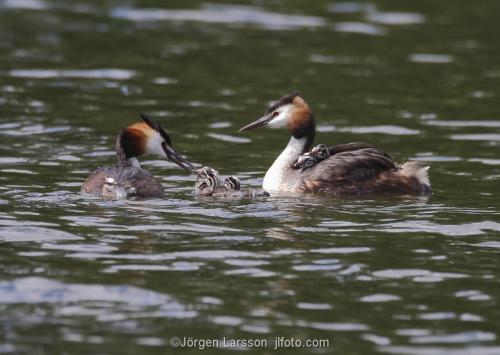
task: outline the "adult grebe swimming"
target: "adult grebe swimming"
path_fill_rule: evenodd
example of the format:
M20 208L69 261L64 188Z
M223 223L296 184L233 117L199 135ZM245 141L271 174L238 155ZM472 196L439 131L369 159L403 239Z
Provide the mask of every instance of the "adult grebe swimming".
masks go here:
M325 145L319 145L309 153L305 154L311 149L315 135L315 119L307 103L298 93L292 93L281 98L269 107L264 116L240 129L240 132L264 126L275 127L286 127L291 135L290 141L284 150L274 162L265 175L263 182L263 189L269 192L327 192L337 195L360 194L431 194L431 189L427 171L428 167L422 167L416 162L408 162L400 166L396 165L392 158L384 152L369 144L363 143L351 143L338 145L325 149Z
M81 187L81 192L94 194L110 198L124 198L128 196L147 197L164 197L164 187L147 171L141 168L136 157L146 154L154 154L165 156L186 169L180 155L174 150L169 136L158 123L141 114L143 121L135 123L122 130L117 138L116 144L117 166L98 168L85 180Z

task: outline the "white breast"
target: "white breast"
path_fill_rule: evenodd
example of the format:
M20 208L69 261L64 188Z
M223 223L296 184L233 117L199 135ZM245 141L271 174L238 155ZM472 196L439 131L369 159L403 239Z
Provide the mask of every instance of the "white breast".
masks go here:
M304 147L307 143L307 138L297 139L292 136L287 146L274 162L265 175L262 186L265 191L270 192L283 192L288 191L286 187L292 185L293 182L286 181L287 171L291 170L293 164L303 152Z

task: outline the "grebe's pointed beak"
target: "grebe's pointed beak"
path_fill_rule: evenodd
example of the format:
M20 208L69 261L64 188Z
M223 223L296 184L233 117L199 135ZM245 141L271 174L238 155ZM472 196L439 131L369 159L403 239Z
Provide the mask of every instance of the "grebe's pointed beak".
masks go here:
M189 173L192 173L194 167L192 163L187 160L173 148L173 145L170 137L160 124L146 115L142 113L140 115L143 120L147 125L158 133L163 139L161 146L164 152L168 159L172 161L184 169Z
M193 173L194 167L194 165L186 159L180 154L171 146L164 142L162 145L162 147L168 159L172 161L182 168L186 170L189 174Z
M240 132L250 130L268 125L273 119L272 115L271 114L267 114L257 120L243 127L238 131Z

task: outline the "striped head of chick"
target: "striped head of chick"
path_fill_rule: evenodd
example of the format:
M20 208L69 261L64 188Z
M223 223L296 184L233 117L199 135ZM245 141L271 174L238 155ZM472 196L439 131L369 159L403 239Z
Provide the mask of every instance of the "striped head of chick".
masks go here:
M301 169L301 172L308 168L312 167L316 164L318 160L314 157L312 156L310 152L303 153L305 154L300 155L296 162L293 165L294 169Z
M331 156L328 146L324 144L320 144L316 146L311 150L311 155L319 161L323 160Z
M216 170L212 168L208 167L203 167L198 169L194 169L193 172L197 177L195 184L195 193L203 195L208 195L212 194L215 190L221 186L220 176Z

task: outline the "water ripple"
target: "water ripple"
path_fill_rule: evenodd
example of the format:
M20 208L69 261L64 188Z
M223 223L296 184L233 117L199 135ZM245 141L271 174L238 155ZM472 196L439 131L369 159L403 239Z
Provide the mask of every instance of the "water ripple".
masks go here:
M466 278L469 277L467 274L460 273L444 272L432 272L428 270L416 269L387 269L383 270L379 270L372 273L373 276L381 278L397 279L408 278L408 277L413 278L414 281L418 281L431 282L442 281L446 279Z
M212 133L207 133L207 137L208 136L215 139L228 142L237 143L248 143L252 141L248 138L240 137L224 134Z
M500 134L488 133L479 133L477 134L455 134L450 136L450 138L454 140L473 141L500 141Z
M425 17L421 14L417 13L399 12L380 12L376 11L368 14L368 20L379 24L396 26L394 25L412 25L421 24L425 22Z
M187 21L237 25L255 25L268 30L289 30L298 29L306 27L322 27L326 24L325 20L319 17L298 15L289 15L270 12L256 7L239 5L213 5L203 5L201 9L195 10L146 9L136 9L124 7L118 7L113 9L111 13L112 17L134 21L172 21L183 22Z
M454 61L454 57L450 55L442 54L411 54L409 58L410 61L418 63L424 63L445 64L451 63Z
M361 253L370 252L372 249L368 247L335 247L331 248L325 248L313 249L309 251L316 253L331 254L344 254Z
M500 120L426 120L424 124L434 126L453 127L488 127L495 128L500 127Z
M374 303L384 302L397 301L401 300L401 297L397 296L398 295L384 294L374 294L370 295L364 296L360 299L361 302Z
M296 324L297 326L316 329L330 331L365 331L370 328L365 324L357 323L352 323L330 322L312 322L298 321Z
M0 240L10 242L41 242L61 240L80 240L84 238L78 236L61 230L45 228L41 227L18 226L16 227L0 227Z
M116 265L111 266L102 272L111 273L122 271L195 271L199 269L200 263L175 262L170 265L148 265L138 264Z
M500 223L489 221L485 221L451 225L433 223L429 221L408 221L404 222L398 222L382 225L382 229L391 233L414 232L420 232L435 233L452 236L459 236L478 235L486 233L488 231L500 231Z
M19 9L40 10L45 10L49 7L48 6L46 2L41 0L4 0L0 2L0 8L15 9Z
M416 135L420 133L420 130L412 129L394 125L381 125L379 126L353 127L340 128L339 131L344 132L348 132L362 134L372 133L376 133L392 135Z
M79 78L102 79L123 80L127 80L135 76L135 71L130 70L106 68L107 69L66 70L58 69L60 70L38 69L16 69L10 70L9 74L11 77L44 79L53 78Z
M372 24L360 22L339 22L333 25L333 30L339 32L352 33L372 35L385 35L385 30L378 26Z
M41 277L26 277L12 280L12 281L0 281L0 303L25 303L29 304L40 303L67 303L92 301L115 302L125 303L131 305L143 306L160 305L170 302L172 306L181 307L169 297L165 295L131 286L113 286L85 284L68 284Z
M447 334L431 336L424 336L414 337L410 338L410 343L420 344L431 343L467 343L472 342L491 341L496 339L496 335L490 332L476 331L469 331L465 332L452 334Z

